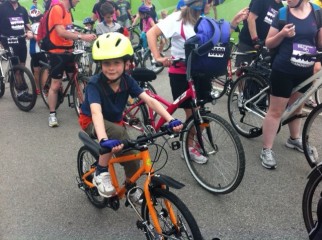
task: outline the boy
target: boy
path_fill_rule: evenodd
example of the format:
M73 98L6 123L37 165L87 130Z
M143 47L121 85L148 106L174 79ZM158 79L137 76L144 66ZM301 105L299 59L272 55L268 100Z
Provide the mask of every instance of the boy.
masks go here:
M96 137L100 142L100 146L112 149L111 153L100 155L96 171L93 179L93 183L97 188L100 195L107 198L111 197L115 193L115 189L111 182L110 176L107 169L108 161L112 156L112 154L119 152L123 147L120 141L129 138L122 123L122 114L126 105L129 95L133 98L138 97L142 100L168 122L170 127L175 131L179 131L182 127L181 121L173 118L163 107L160 103L146 94L138 85L135 80L125 73L126 66L130 61L134 53L129 39L122 34L115 32L101 35L94 43L92 51L93 59L100 62L102 67L102 72L92 77L86 88L85 96L85 100L81 107L82 112L80 115L79 122L83 130L91 136ZM131 177L139 167L139 161L134 161L124 164L125 175L127 179ZM140 199L140 191L137 191L130 195L131 201L135 203Z
M113 20L114 10L113 6L109 3L105 3L101 6L100 11L100 13L103 17L103 21L97 24L96 31L97 35L99 35L110 32L118 32L122 33L126 36L129 36L127 31L126 28L124 28L118 23Z

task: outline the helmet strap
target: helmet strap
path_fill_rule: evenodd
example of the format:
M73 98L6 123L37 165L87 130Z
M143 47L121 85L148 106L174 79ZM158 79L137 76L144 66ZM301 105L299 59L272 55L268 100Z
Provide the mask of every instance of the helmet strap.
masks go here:
M298 4L297 4L293 7L289 7L292 8L297 8L302 4L303 0L299 0Z

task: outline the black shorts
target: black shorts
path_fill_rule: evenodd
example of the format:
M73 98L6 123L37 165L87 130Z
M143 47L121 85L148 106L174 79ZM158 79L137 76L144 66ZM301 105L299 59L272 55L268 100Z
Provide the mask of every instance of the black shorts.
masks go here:
M73 73L75 68L74 61L75 56L71 53L58 53L60 54L53 53L49 53L49 59L51 68L51 72L50 74L52 78L57 79L62 79L64 71L66 71L66 73Z
M4 49L8 50L10 46L11 47L12 47L14 55L15 57L16 55L19 59L20 63L26 63L27 55L27 48L26 41L23 39L19 39L19 44L10 44L10 45L5 41L1 41L4 48Z
M170 83L173 100L177 99L178 97L188 89L188 83L186 79L186 75L184 74L175 74L169 73ZM195 89L197 94L197 99L202 99L206 101L210 101L211 83L211 78L208 76L199 76L194 78ZM181 108L191 108L191 106L188 101L184 101L183 103L178 106Z
M48 61L46 54L42 52L38 53L36 53L30 54L31 59L32 63L32 66L35 67L41 67L40 61L47 63Z
M282 72L276 70L272 70L270 77L271 87L271 95L278 97L290 98L293 88L294 88L307 79L313 75L313 70L312 68L312 72L310 72L299 75L290 74ZM309 89L312 84L312 83L304 87L299 90L299 92L303 93L307 90Z

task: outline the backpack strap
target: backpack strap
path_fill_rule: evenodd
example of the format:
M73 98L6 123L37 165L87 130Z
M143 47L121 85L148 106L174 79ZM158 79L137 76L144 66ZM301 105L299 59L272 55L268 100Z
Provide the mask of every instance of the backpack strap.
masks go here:
M278 20L279 18L278 24L278 28L280 32L287 23L288 17L288 12L289 10L288 6L283 6L285 7L280 8L278 12Z
M287 6L280 8L278 14L279 17L279 21L278 26L279 26L279 30L282 30L284 26L288 23L288 13L289 9L288 6ZM322 9L317 5L313 3L309 2L314 12L314 16L317 24L318 29L322 27Z
M66 15L66 11L65 8L62 3L59 3L52 5L48 11L49 11L47 21L46 25L47 23L47 29L49 29L48 26L50 15L50 11L51 11L53 7L57 5L61 7L63 11L63 19L64 19ZM50 29L48 34L50 34L54 29L56 25L55 25Z

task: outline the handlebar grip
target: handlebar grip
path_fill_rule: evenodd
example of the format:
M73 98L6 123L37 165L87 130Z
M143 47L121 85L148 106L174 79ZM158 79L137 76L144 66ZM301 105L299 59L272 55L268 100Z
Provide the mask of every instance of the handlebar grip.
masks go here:
M103 155L111 152L113 150L110 148L100 147L99 151L100 155ZM129 145L129 143L130 141L126 139L125 140L121 140L121 144L125 145L124 146L123 149L125 149L129 148L130 143Z

